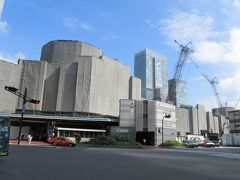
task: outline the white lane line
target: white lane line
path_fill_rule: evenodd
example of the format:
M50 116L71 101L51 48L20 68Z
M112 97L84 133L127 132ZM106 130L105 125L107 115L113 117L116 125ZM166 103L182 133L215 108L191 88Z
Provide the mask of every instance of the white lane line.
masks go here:
M234 159L239 159L240 161L240 154L233 153L217 152L201 151L195 150L197 151L191 150L174 150L166 149L164 150L171 151L184 152L188 153L192 153L205 155L209 155L213 156L222 157ZM161 150L163 150L162 148Z

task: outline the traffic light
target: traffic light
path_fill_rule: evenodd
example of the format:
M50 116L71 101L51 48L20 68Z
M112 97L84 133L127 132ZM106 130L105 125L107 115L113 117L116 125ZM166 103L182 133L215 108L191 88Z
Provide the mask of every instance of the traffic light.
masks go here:
M19 90L17 88L10 86L5 86L4 89L11 92L17 92Z
M35 104L39 104L40 102L40 100L31 99L29 102Z

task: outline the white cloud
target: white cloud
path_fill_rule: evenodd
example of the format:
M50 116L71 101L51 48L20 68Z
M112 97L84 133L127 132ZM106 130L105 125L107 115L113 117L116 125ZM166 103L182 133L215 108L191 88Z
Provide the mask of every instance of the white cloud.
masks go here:
M221 77L219 87L220 87L219 92L221 97L225 97L226 100L230 102L235 102L237 97L240 97L240 37L240 26L233 27L229 26L229 29L220 31L216 31L215 22L214 16L208 14L200 13L197 11L186 12L180 11L176 11L167 18L161 21L161 23L154 23L150 21L144 21L152 28L157 28L162 33L166 35L169 42L173 42L176 38L182 45L192 40L194 52L192 55L192 59L200 64L211 65L218 70L214 72L217 77L223 72L218 67L224 67L225 75ZM230 9L236 8L240 7L240 0L225 0L226 2L223 2L224 0L221 0L223 4L224 3L229 3L225 8L231 12ZM201 104L205 104L208 108L212 107L213 102L210 97L206 99L201 98L196 101ZM165 27L161 28L162 24Z
M163 28L160 27L159 29L163 34L167 35L168 39L172 42L177 39L180 43L186 43L190 41L197 43L216 36L218 35L218 33L213 31L214 20L212 16L208 14L203 14L195 10L196 11L188 12L178 11L174 11L171 16L163 20L162 20L160 24L163 25Z
M205 41L201 42L198 44L196 44L195 52L193 56L195 60L205 63L217 64L218 63L229 63L240 66L240 29L234 28L228 32L228 37L226 41L222 41L218 42L214 41Z
M72 30L75 30L80 28L85 30L88 31L92 31L93 29L89 24L85 22L80 20L81 19L75 18L64 18L63 22L64 26Z
M0 59L6 61L17 64L19 58L20 59L26 59L26 55L22 52L21 51L17 52L14 56L12 56L9 54L2 52L0 52Z
M240 0L221 0L219 1L225 5L231 5L237 8L240 8Z
M0 19L0 34L3 33L7 33L9 31L9 27L7 22L5 21L1 21Z
M221 80L220 84L220 88L226 92L227 93L234 93L236 98L236 95L240 95L240 71L236 72L233 76L229 77L225 77L227 78Z

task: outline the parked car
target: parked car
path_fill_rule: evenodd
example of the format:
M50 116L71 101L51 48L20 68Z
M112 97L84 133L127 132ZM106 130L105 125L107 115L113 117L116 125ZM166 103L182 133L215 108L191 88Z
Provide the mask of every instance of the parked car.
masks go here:
M52 137L48 137L47 142L47 143L52 144L53 144L57 137L56 137L50 136Z
M187 140L183 140L182 144L186 147L191 148L195 148L196 147L197 148L198 147L198 143L195 141Z
M76 145L76 142L73 141L67 138L63 137L53 137L48 139L48 143L53 144L51 145L62 146L68 146L72 147Z
M205 139L203 146L206 147L215 147L215 145L212 141L206 140Z
M199 146L203 146L204 145L204 141L202 140L197 140L195 141L198 145Z

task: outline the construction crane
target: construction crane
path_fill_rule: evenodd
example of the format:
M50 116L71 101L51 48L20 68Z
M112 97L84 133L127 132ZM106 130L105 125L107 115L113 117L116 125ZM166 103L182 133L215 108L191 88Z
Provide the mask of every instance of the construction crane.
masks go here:
M217 77L215 77L211 79L205 74L202 73L202 74L209 83L211 86L213 90L215 98L216 98L218 105L218 107L223 107L222 103L221 103L219 95L217 89L217 84L219 83L217 79Z
M218 83L217 77L213 77L212 80L210 77L203 73L201 73L202 75L208 82L211 86L215 97L217 101L218 107L223 107L222 103L221 103L219 95L217 90L217 86L219 82ZM191 61L198 70L199 68L199 67L192 59Z
M174 97L176 93L176 89L178 85L181 80L183 70L185 63L186 65L187 60L189 57L189 56L191 52L192 54L193 50L187 46L192 43L190 42L185 45L179 44L175 39L174 41L180 48L180 55L178 60L177 65L175 69L174 75L172 79L169 84L169 88L168 95L166 99L166 102L171 101L175 102L174 98L175 99Z

